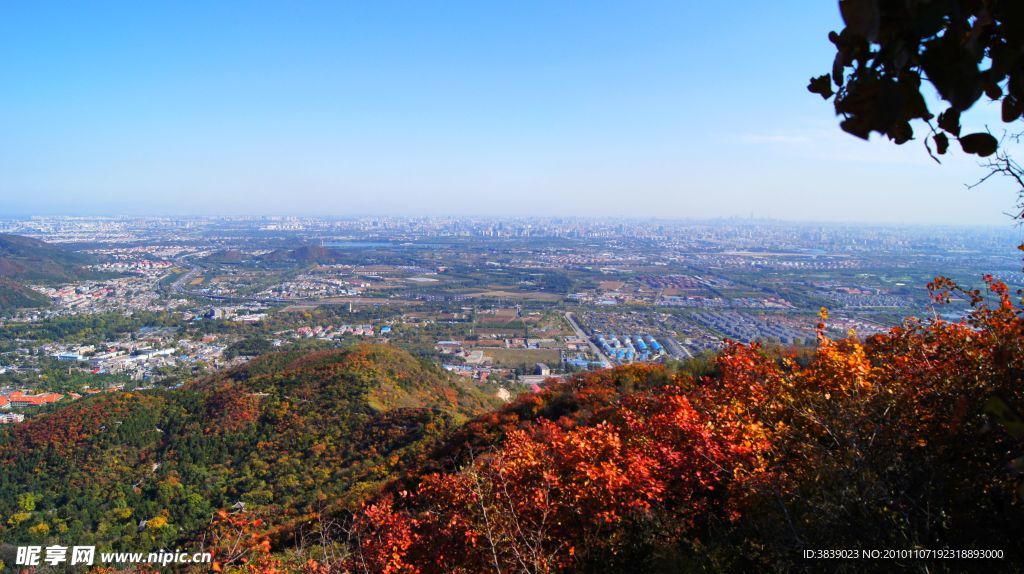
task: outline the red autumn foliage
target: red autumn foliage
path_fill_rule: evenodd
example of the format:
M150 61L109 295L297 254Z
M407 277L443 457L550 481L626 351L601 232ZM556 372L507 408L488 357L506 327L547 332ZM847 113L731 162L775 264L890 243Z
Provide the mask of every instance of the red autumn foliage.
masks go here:
M654 366L634 366L582 376L545 394L533 395L465 426L462 449L441 449L446 454L461 453L462 466L437 472L443 465L427 465L413 492L392 499L391 494L366 507L355 521L356 542L347 570L365 572L554 572L592 569L598 563L609 571L630 571L624 557L670 560L736 569L792 565L800 547L838 547L852 540L874 547L989 545L1020 553L1020 529L1005 513L1019 513L1021 480L1011 468L1024 452L1024 424L1016 414L1024 407L1024 318L1004 285L987 278L996 305L987 307L980 293L964 291L944 279L931 285L939 300L955 290L976 304L968 322L912 321L883 335L834 341L821 335L815 359L803 369L789 358L768 356L756 345L729 344L716 361L716 375L697 380Z
M260 412L259 397L250 393L242 386L231 382L227 382L217 385L206 399L206 413L209 424L204 430L207 434L238 432L247 428L258 419Z
M215 515L205 535L207 539L203 545L212 555L212 571L219 572L227 568L241 572L258 572L264 574L273 574L278 571L270 554L271 547L270 540L265 531L265 525L263 520L244 511L234 512L220 510Z

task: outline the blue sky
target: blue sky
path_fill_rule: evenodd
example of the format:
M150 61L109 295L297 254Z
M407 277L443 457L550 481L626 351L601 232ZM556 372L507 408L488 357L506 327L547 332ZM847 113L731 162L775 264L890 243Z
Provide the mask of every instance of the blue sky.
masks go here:
M878 139L866 144L840 132L829 104L805 91L807 79L830 69L831 55L826 33L841 26L835 2L798 0L720 2L425 2L6 2L0 9L0 209L1 213L232 214L508 214L688 217L751 216L804 220L1011 224L1003 213L1014 208L1013 189L1001 181L970 192L962 185L982 175L975 160L957 157L936 166L916 141L900 148ZM998 129L995 112L981 108L976 117Z

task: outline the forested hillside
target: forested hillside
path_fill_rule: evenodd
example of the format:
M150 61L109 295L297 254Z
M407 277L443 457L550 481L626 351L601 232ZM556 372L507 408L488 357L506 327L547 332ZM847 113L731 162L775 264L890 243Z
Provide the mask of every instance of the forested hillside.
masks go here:
M109 548L153 549L187 544L202 535L217 509L253 509L275 517L267 532L277 545L291 545L296 526L321 513L335 513L355 507L406 462L451 427L492 406L488 398L443 371L392 347L364 346L344 351L270 354L227 373L176 390L104 394L81 400L0 432L0 539L9 544L67 541Z
M81 279L90 275L81 266L95 262L91 256L67 250L55 245L32 238L7 234L0 234L0 277L31 281L51 281Z
M49 298L25 286L23 282L48 282L87 278L95 275L82 266L95 262L91 256L75 252L32 238L7 234L0 234L0 311L29 307L42 307L49 304Z
M7 279L0 278L0 310L31 307L44 307L50 304L49 298L23 285Z
M351 350L269 354L238 369L173 391L113 394L83 400L5 432L0 440L1 535L8 544L73 540L109 548L156 548L200 544L213 550L218 569L241 572L576 572L787 571L803 569L802 550L846 547L853 539L861 549L958 549L1002 552L999 567L1024 560L1022 510L1024 327L1021 308L1003 284L991 280L988 296L941 281L932 285L937 303L953 295L973 299L976 308L965 323L909 321L885 334L831 341L822 334L813 357L732 343L711 363L636 365L586 373L493 411L481 394L397 349L370 345ZM862 560L844 563L848 570L869 571L923 563ZM938 571L958 570L963 561L935 562Z

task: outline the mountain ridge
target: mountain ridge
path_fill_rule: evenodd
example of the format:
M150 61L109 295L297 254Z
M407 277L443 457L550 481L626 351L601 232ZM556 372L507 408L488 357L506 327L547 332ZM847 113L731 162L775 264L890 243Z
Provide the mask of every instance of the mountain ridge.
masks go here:
M9 234L0 234L0 311L20 308L48 306L49 300L25 286L25 282L42 283L49 283L78 280L96 275L83 267L95 262L95 258L88 255L70 251L34 238Z
M468 383L396 348L367 344L341 350L273 353L226 372L195 381L179 389L110 393L84 398L0 431L0 515L9 521L0 527L3 540L23 543L69 537L102 546L148 549L184 544L202 534L215 510L241 504L275 516L272 536L278 545L294 539L298 528L316 514L354 509L405 463L413 460L447 430L496 404ZM31 511L17 501L26 495L34 499ZM165 526L139 528L140 520Z

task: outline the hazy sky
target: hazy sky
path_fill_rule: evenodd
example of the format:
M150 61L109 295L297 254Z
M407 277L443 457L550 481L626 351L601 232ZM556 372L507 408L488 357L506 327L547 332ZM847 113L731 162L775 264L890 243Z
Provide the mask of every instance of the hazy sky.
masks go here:
M1005 182L968 192L963 185L982 174L975 160L960 158L936 166L916 141L900 148L878 139L866 144L840 132L829 104L804 90L809 77L829 70L832 56L826 33L841 26L835 2L802 0L706 2L581 1L493 2L336 1L326 2L3 2L0 18L0 213L233 214L558 214L681 217L754 216L793 219L1008 224L1015 195ZM980 110L995 130L1000 128L993 111Z

